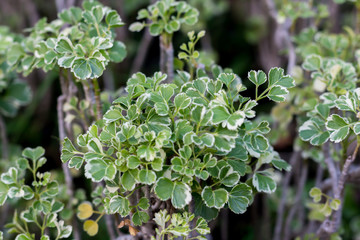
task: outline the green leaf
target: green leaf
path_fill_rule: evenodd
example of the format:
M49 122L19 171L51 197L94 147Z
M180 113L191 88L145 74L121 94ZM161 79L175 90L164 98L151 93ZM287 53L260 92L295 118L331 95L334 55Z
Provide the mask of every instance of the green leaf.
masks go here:
M175 106L178 110L185 109L191 104L191 98L190 98L185 94L187 93L180 93L177 95L176 96L174 100L174 104Z
M70 54L73 53L74 49L73 45L69 38L65 37L60 37L62 38L59 38L56 44L55 49L58 53L66 54Z
M214 144L215 148L224 153L230 152L235 146L235 142L234 138L238 136L237 135L236 131L232 131L225 129L221 129L214 135L215 139L215 143Z
M102 154L103 152L103 148L101 143L99 139L95 138L93 138L88 142L87 146L90 152L92 152Z
M42 147L38 147L36 148L25 148L22 153L23 156L32 160L32 161L36 161L41 157L44 155L45 151Z
M288 75L285 75L284 77L284 70L280 68L275 67L275 68L270 69L268 76L269 85L268 86L270 87L275 86L279 86L286 89L287 88L291 88L295 86L295 80Z
M268 94L268 98L276 102L282 102L286 100L286 99L285 95L288 94L288 90L285 88L280 86L276 86L272 88L271 89Z
M237 111L233 113L232 113L230 117L227 119L226 124L227 125L223 124L226 122L223 122L222 126L228 128L230 130L235 130L242 125L245 119L245 113L242 111Z
M18 170L16 168L12 167L5 173L2 173L1 176L1 182L8 185L12 184L17 183Z
M257 86L259 86L266 82L267 81L267 77L265 73L261 70L257 71L257 72L253 70L248 73L248 78L251 82Z
M330 203L331 210L332 209L336 211L339 210L341 204L341 200L339 199L332 199Z
M90 77L91 79L98 78L102 75L105 68L102 62L100 61L96 58L90 58L87 60L89 67L90 65L91 73ZM74 63L75 65L75 62Z
M6 59L9 65L11 66L17 63L20 59L25 53L23 48L19 43L15 43L8 49Z
M200 218L197 219L196 223L195 230L202 235L205 235L210 233L210 228L208 227L208 223L204 219L200 217Z
M64 238L68 238L71 234L72 230L72 226L68 225L69 226L64 226L64 221L62 220L58 221L60 222L55 222L56 228L57 226L58 237L59 239Z
M176 209L180 209L184 208L187 204L189 204L192 198L191 194L191 190L189 186L186 184L182 182L175 182L174 184L174 188L173 188L171 200L172 204Z
M331 134L327 131L323 131L316 122L315 122L311 120L307 120L299 129L299 134L300 138L304 141L309 141L313 145L320 145L324 143L329 139L330 135Z
M109 203L109 207L110 213L115 214L113 213L118 213L123 217L125 217L129 215L130 211L130 203L128 199L120 196L115 196L113 197L112 197Z
M350 129L349 125L348 120L343 118L335 113L327 118L326 127L330 132L330 140L336 143L343 141L347 136L349 133L349 129Z
M138 205L138 207L142 208L140 209L146 210L150 207L149 200L145 197L144 197L140 199Z
M322 192L319 188L315 187L313 187L310 191L309 193L311 197L312 197L314 202L316 202L316 203L320 201L322 196Z
M161 34L163 30L163 28L160 24L156 23L152 23L149 28L149 31L152 36L157 36ZM138 25L137 28L139 28ZM132 30L134 28L133 26Z
M2 180L0 183L0 206L4 205L5 201L6 201L9 188L8 187Z
M356 98L355 98L349 94L349 91L346 96L340 96L337 100L336 98L335 103L336 107L340 110L347 111L353 111L354 113L358 113L357 112L356 106L357 108Z
M137 150L137 156L140 158L145 158L146 161L153 161L156 155L156 152L154 148L150 146L145 145L141 145Z
M239 214L246 212L247 208L249 205L252 199L252 191L251 187L244 183L240 183L240 184L233 187L231 191L229 193L229 199L228 201L229 207L234 213Z
M89 79L92 73L92 70L89 64L85 59L81 58L74 60L72 67L72 71L77 78L85 80L85 79Z
M302 66L305 70L311 71L315 71L319 70L322 66L322 58L320 56L316 55L310 55L306 57Z
M218 177L219 178L221 183L226 186L228 187L232 187L233 186L239 181L240 177L238 173L233 171L232 167L230 166L225 166L220 169Z
M235 80L236 76L235 74L231 73L222 73L218 76L218 80L219 80L225 84L226 86L230 86L231 83Z
M160 200L165 201L171 198L173 189L174 187L174 182L167 178L162 177L157 180L155 187L155 193L159 198Z
M133 222L135 226L139 226L149 221L150 217L149 216L146 212L141 211L137 211L133 214L132 218L132 222Z
M137 157L133 155L132 155L128 157L127 160L127 167L131 169L134 169L138 167L141 163L141 162L138 157Z
M127 52L126 47L123 43L119 41L115 41L112 48L109 49L108 52L110 59L110 61L117 63L119 63L123 61L127 55Z
M59 190L59 187L57 182L55 181L51 181L46 187L46 189L39 195L42 197L46 198L50 198L54 197L58 194Z
M131 170L124 172L122 176L121 177L121 182L123 186L126 190L131 191L134 189L137 182L138 177L139 173L138 169L133 169L135 170Z
M230 116L230 114L228 110L223 106L217 106L211 109L212 113L213 111L213 116L212 120L213 124L218 124L223 122L227 120Z
M262 171L260 172L256 172L253 177L252 182L254 186L259 192L272 193L276 190L276 183L273 178L272 179L269 173L270 172Z
M121 112L119 110L115 109L110 109L104 114L104 118L108 123L116 121L122 118L123 118L123 116Z
M360 122L358 122L354 125L353 130L356 135L359 135L360 133Z
M291 169L291 165L289 164L285 161L279 158L274 158L271 162L271 163L276 169L281 170L290 171Z
M100 159L90 159L85 166L85 176L95 182L99 182L103 180L104 179L106 175L106 171L108 166L104 160Z
M71 24L75 24L79 22L81 20L82 16L82 12L81 8L75 7L71 7L71 8L64 10L60 13L59 12L58 17L64 21L65 22Z
M195 208L194 212L195 216L200 216L209 221L215 219L218 215L218 210L215 208L208 208L202 199L201 195L197 193L193 193L193 197L195 204Z
M175 208L180 209L185 207L191 200L191 191L190 187L186 184L182 182L172 182L170 179L161 177L157 182L155 188L155 192L158 197L163 201L165 201L170 198L172 203Z
M76 57L74 56L65 56L58 58L58 64L60 67L69 68L72 66Z
M228 192L224 189L220 188L220 189L213 190L208 186L206 186L203 190L201 196L205 203L208 207L214 207L218 209L220 209L224 207L224 206L228 201Z
M115 10L112 10L108 12L105 20L109 27L120 27L124 25L124 24L121 20L121 19L119 15Z
M156 175L154 171L147 169L141 169L139 173L139 178L140 182L145 184L150 185L156 182Z
M131 24L129 28L129 30L133 32L137 32L141 31L144 27L144 24L139 22L135 22Z
M26 234L22 233L24 234L16 235L18 236L14 239L17 240L33 240L33 238L32 238Z

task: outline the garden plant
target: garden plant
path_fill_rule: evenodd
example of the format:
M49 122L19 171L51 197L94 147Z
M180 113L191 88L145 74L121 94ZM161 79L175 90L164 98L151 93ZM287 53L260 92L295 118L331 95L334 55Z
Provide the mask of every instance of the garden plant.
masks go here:
M78 5L66 0L57 2L57 17L52 20L43 17L21 34L11 32L10 27L0 27L0 126L1 134L0 215L0 239L32 240L65 239L217 239L217 224L221 224L221 239L228 239L227 229L236 225L228 222L229 217L263 218L261 229L274 229L257 233L255 227L247 237L245 233L237 239L356 239L360 234L356 226L360 221L357 204L347 204L352 197L357 198L356 187L349 184L359 182L358 150L360 146L360 90L358 78L360 69L360 1L339 1L324 3L309 1L260 1L275 29L276 57L280 59L279 66L266 67L262 70L247 70L242 78L235 69L223 67L216 60L216 48L209 47L210 35L206 25L214 12L221 14L227 10L225 1L209 0L207 5L200 1L183 1L169 0L126 2L123 10L116 10L98 1L83 0ZM45 146L38 146L31 141L21 148L8 140L6 120L12 118L9 133L21 114L19 110L28 108L28 117L44 90L32 94L30 83L23 80L37 74L45 89L52 81L59 86L54 103L56 150L55 159L46 157ZM327 22L336 9L342 9L355 9L356 22L337 29ZM132 55L135 60L131 72L122 73L126 80L118 90L112 86L120 75L110 73L117 71ZM159 58L151 56L155 51L148 50L153 68L143 65L147 58L143 48L149 48L153 37L156 41ZM128 29L127 37L144 36L138 45L123 36ZM127 23L130 11L137 21ZM249 39L256 40L256 32L253 28ZM280 146L284 141L287 148L285 153Z

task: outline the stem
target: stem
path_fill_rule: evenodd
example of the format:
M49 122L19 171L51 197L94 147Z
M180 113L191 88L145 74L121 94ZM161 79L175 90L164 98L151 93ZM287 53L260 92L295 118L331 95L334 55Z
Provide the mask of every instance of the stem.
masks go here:
M174 60L174 52L172 42L172 35L166 33L162 33L160 37L160 68L161 72L166 73L168 76L166 82L168 83L173 81L174 75L174 68L173 64Z
M290 181L293 174L293 171L288 171L290 172L287 172L283 181L282 192L282 194L280 202L278 206L277 212L276 225L275 227L273 240L279 240L282 238L280 238L282 234L283 229L284 213L287 197L288 199L288 193ZM293 152L291 157L290 160L290 164L293 168L299 160L301 160L301 156L300 152L296 151L294 152Z
M97 120L100 120L102 117L102 109L100 95L100 89L99 84L97 79L93 79L92 82L93 80L94 94L95 92L96 109L95 116Z
M139 72L142 67L146 58L148 51L149 48L153 38L150 34L149 31L144 31L144 33L138 49L138 53L136 56L130 71L132 73Z
M321 238L330 238L330 235L338 231L339 228L341 223L341 219L343 203L344 195L344 189L346 181L348 177L350 165L354 162L358 152L359 146L360 148L360 142L358 138L358 141L353 153L353 154L348 156L344 164L340 175L338 179L339 180L335 182L336 188L334 190L334 198L338 198L341 202L340 207L337 211L332 214L332 219L328 218L323 222L317 232L317 235Z
M360 5L359 1L357 1L356 6L356 28L355 30L356 34L359 34L360 30Z
M294 204L293 202L293 207L291 208L286 220L284 228L284 238L282 239L290 239L291 231L291 224L294 217L297 211L300 209L301 205L301 200L306 182L308 173L308 166L306 162L303 162L301 168L302 166L301 175L299 181L297 184L298 185L297 189Z
M6 131L6 125L4 120L2 116L0 114L0 130L1 134L2 150L1 148L2 152L1 158L4 159L8 159L8 141Z

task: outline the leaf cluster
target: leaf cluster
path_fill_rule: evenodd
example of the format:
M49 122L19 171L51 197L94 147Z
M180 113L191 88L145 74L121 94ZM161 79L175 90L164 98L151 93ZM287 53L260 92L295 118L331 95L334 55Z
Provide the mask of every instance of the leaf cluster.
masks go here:
M42 240L51 239L45 233L45 229L57 228L56 239L66 238L70 236L72 230L72 226L65 226L63 220L59 220L58 215L64 208L64 204L56 199L59 192L59 187L57 181L51 179L50 171L42 173L38 170L46 163L46 159L43 157L44 153L44 149L40 147L32 149L27 147L23 152L23 158L18 158L16 168L12 167L6 172L1 174L0 191L0 205L3 205L8 198L13 199L22 199L27 201L27 207L19 213L15 212L11 223L8 224L4 227L9 228L9 233L16 233L18 240L22 239L31 240L35 239L35 234L29 232L29 225L34 225L38 227L41 232ZM24 176L26 172L31 173L33 180L30 185L26 185Z

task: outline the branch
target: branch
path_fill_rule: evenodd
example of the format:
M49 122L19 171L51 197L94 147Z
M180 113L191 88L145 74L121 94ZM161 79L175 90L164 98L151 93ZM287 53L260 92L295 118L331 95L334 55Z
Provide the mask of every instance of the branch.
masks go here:
M172 43L172 39L171 35L167 35L163 34L160 37L160 71L167 74L167 78L166 82L168 83L173 81L174 75L174 68L173 64L174 60L174 52Z
M358 150L360 146L360 144L358 143L352 155L349 155L347 159L346 159L338 181L336 182L337 186L335 191L334 192L334 198L341 200L341 204L339 209L334 213L332 215L332 219L328 218L323 222L317 232L318 237L328 237L333 233L337 232L340 226L341 222L342 209L343 205L344 195L344 189L347 178L348 178L350 165L353 163L356 158Z
M298 183L297 182L298 186L296 192L295 200L294 201L293 206L290 211L287 217L286 222L284 228L284 235L283 239L290 239L291 229L291 224L297 210L300 208L301 204L301 200L306 182L308 173L308 167L307 163L304 163L302 167L302 169L300 179Z
M269 15L277 25L277 27L274 36L277 47L280 48L285 45L288 49L288 58L287 73L290 74L296 63L296 57L295 48L292 42L291 37L290 29L292 25L292 23L290 19L286 19L285 23L279 24L278 21L278 12L277 12L275 4L273 0L263 0L266 7L268 11Z
M282 229L284 217L284 213L287 197L288 190L291 177L293 173L293 171L288 171L290 172L286 172L283 182L282 191L282 193L279 205L278 204L276 223L274 233L273 240L280 240L283 228ZM292 153L289 163L293 168L295 165L301 157L300 151L296 151Z
M8 140L6 130L6 124L2 116L0 114L0 130L1 134L2 152L1 158L4 159L8 159L9 156L8 151Z
M61 95L60 97L59 95L57 102L58 124L60 143L60 153L62 149L62 142L64 139L66 135L65 130L65 126L63 110L63 105L66 99L65 95ZM72 208L72 204L74 196L74 189L72 176L66 163L62 163L62 167L64 174L67 188L66 190L69 197L68 206ZM75 218L73 218L72 223L74 231L73 230L74 235L74 239L78 240L81 239L80 234L77 223Z
M337 175L338 170L336 168L334 161L331 156L330 153L330 144L331 143L327 142L323 145L323 150L325 157L325 163L327 166L332 182L332 189L333 193L337 192L338 190L338 173Z
M149 48L153 38L150 34L149 31L144 31L137 53L138 53L135 58L131 68L131 73L139 72L142 67L146 58L148 51Z

